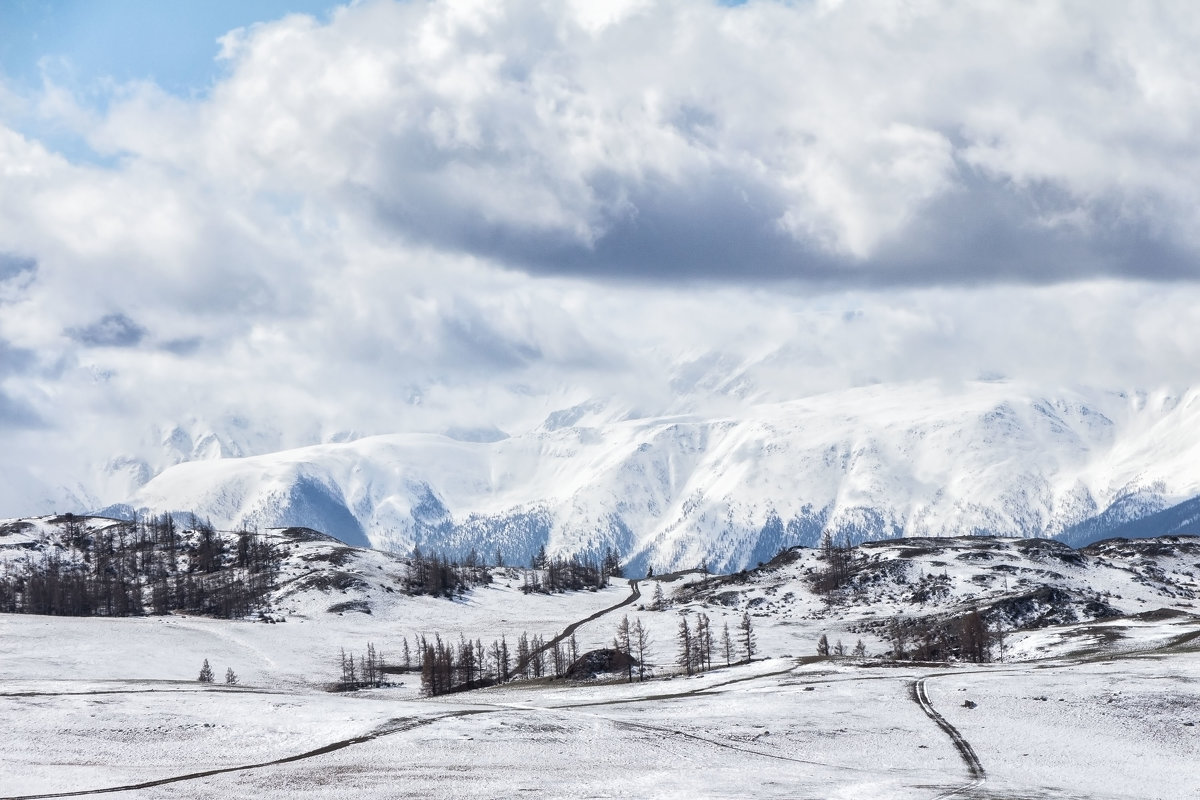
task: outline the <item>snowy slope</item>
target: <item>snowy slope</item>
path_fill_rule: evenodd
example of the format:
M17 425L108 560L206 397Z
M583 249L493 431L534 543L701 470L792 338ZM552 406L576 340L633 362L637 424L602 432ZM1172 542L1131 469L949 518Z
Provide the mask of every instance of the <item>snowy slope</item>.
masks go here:
M614 545L639 569L690 567L706 560L719 571L766 560L784 546L816 543L824 531L859 540L901 536L994 535L1047 537L1073 531L1077 542L1093 541L1109 527L1151 514L1200 493L1200 391L1184 395L1065 392L1045 397L1005 382L979 382L952 392L937 383L874 386L781 403L756 405L728 418L665 417L628 419L595 403L555 413L537 430L491 441L469 441L425 433L376 436L249 457L192 461L169 468L128 497L122 508L157 511L197 510L220 527L308 525L353 543L407 552L414 544L461 553L473 548L520 562L543 543L553 552L595 552Z

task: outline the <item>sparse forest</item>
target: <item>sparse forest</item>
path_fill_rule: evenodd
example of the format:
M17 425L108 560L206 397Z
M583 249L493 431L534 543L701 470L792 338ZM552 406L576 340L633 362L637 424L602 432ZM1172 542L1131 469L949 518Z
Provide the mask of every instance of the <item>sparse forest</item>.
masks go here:
M544 546L531 558L530 569L525 572L522 590L526 592L555 593L588 589L595 590L608 586L610 577L618 577L622 575L619 555L610 547L599 560L589 559L575 554L569 558L548 557Z
M409 569L404 584L404 591L410 595L426 595L448 597L460 597L473 587L490 584L492 574L473 550L462 563L437 553L425 555L419 546L414 548L409 561Z
M405 669L419 669L423 694L433 696L485 687L516 679L536 679L546 677L563 677L580 655L574 635L564 640L546 640L541 635L522 632L511 646L505 634L486 647L480 637L472 641L460 636L457 642L436 633L430 638L424 635L416 637L416 665L412 664L408 655L405 659ZM411 652L406 637L402 646L406 654Z
M0 567L0 611L65 616L126 616L180 611L227 618L249 615L261 604L277 578L280 560L275 548L265 538L248 531L224 532L194 517L182 529L170 514L94 527L83 518L68 514L58 519L64 531L61 545Z

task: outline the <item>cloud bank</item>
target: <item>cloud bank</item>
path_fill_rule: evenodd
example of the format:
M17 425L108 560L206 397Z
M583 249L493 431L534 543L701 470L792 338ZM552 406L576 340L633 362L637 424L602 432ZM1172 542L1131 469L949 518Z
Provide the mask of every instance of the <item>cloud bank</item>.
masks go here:
M751 2L734 8L699 2L513 3L366 2L335 11L325 23L300 14L228 33L219 44L225 75L203 94L182 98L149 83L109 85L99 103L50 81L33 96L0 85L0 426L7 440L0 513L23 513L53 498L39 487L72 484L76 498L103 496L93 466L129 453L163 466L163 442L181 425L194 451L206 430L219 432L228 455L389 430L528 429L553 411L598 396L631 413L711 412L875 381L964 380L1000 375L1051 387L1081 383L1118 387L1194 383L1198 264L1200 18L1188 3ZM96 157L64 157L37 132L54 129L82 138Z

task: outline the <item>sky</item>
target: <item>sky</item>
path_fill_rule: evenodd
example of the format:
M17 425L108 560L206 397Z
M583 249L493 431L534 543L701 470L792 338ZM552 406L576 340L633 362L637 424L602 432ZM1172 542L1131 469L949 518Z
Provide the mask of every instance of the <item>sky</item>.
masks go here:
M557 409L598 399L624 414L734 414L747 407L878 382L1015 380L1051 393L1073 385L1122 389L1193 385L1198 357L1200 217L1200 14L1190 2L1038 2L614 0L610 2L195 2L11 0L0 5L0 516L32 513L52 505L113 501L134 473L145 476L184 456L257 452L389 431L523 433Z

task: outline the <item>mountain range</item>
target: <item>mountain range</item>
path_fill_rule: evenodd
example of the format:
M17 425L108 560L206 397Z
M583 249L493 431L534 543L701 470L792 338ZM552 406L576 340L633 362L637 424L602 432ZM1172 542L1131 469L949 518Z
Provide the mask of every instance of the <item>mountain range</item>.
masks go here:
M182 438L206 442L205 451L158 473L100 514L194 511L227 528L304 525L328 532L351 544L407 553L415 546L463 556L471 550L521 563L543 545L552 554L597 554L614 547L635 570L686 568L704 564L717 571L732 571L767 560L786 546L816 544L825 536L853 542L909 536L983 535L1058 538L1076 547L1111 535L1146 536L1200 530L1200 392L1030 391L1017 383L983 380L950 389L936 382L875 385L782 402L748 405L728 416L641 416L600 400L552 412L534 429L511 436L501 431L379 435L233 458L217 433L192 436L175 432L167 445L177 449ZM124 460L118 469L137 471L136 461Z

